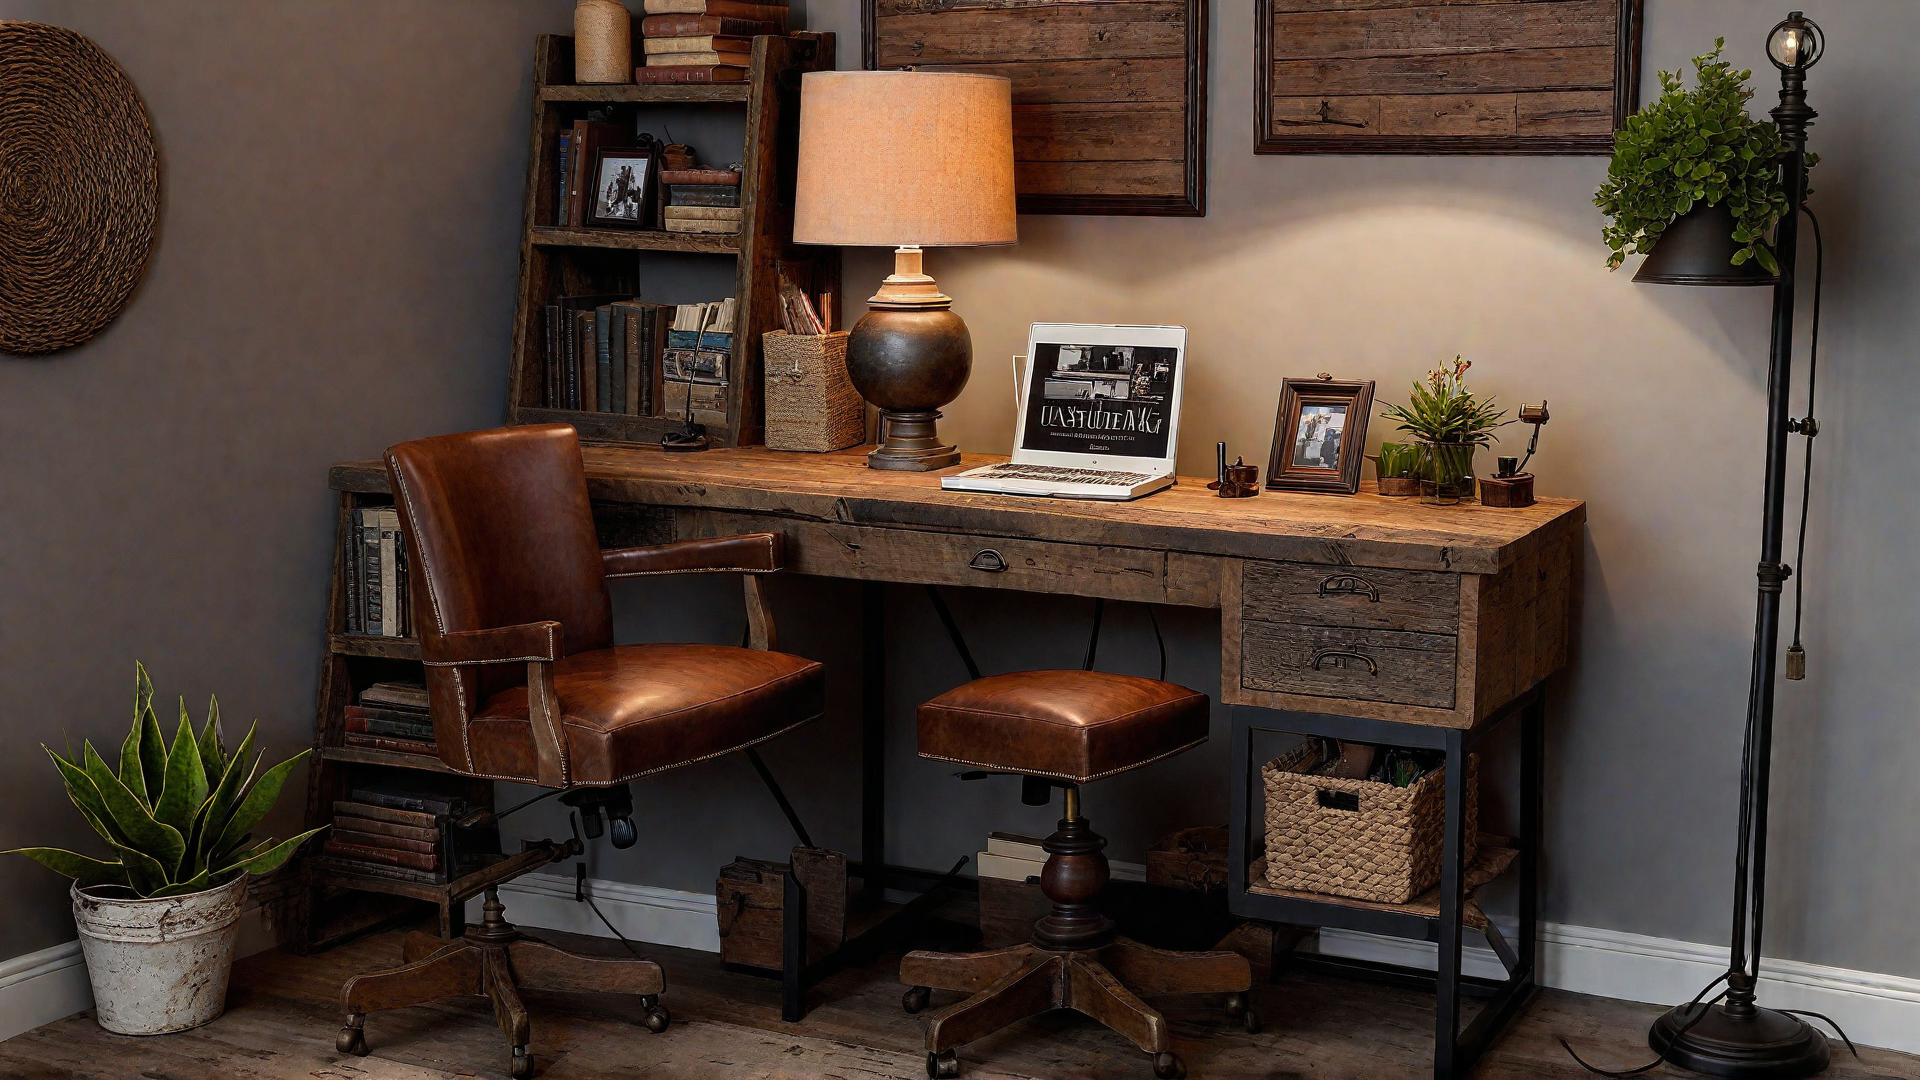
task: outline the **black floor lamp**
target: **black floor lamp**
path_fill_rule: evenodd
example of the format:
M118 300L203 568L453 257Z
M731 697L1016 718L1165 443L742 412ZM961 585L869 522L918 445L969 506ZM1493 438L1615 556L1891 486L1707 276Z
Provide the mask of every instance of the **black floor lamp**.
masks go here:
M1655 1021L1649 1043L1668 1062L1710 1075L1751 1080L1791 1080L1820 1073L1830 1060L1827 1038L1798 1016L1756 1005L1764 906L1770 764L1781 594L1792 569L1781 561L1789 436L1814 434L1813 421L1791 419L1789 406L1798 224L1806 194L1806 129L1816 114L1805 101L1805 71L1818 61L1824 44L1819 28L1796 11L1771 31L1766 50L1783 77L1779 105L1770 112L1787 149L1779 166L1789 208L1778 224L1773 248L1781 271L1775 278L1749 262L1732 268L1731 220L1694 219L1697 227L1664 234L1635 277L1636 282L1699 285L1774 285L1769 378L1768 431L1756 627L1743 760L1731 951L1723 1000L1709 998L1676 1008Z

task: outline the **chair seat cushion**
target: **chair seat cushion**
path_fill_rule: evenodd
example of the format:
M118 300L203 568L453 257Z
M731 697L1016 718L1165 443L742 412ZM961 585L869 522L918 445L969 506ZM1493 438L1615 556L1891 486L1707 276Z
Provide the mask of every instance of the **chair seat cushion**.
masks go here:
M713 645L660 644L619 646L575 654L553 663L555 691L560 704L570 757L569 783L589 785L613 784L744 748L819 717L824 709L824 674L822 664L789 654ZM525 686L504 690L487 700L467 727L468 748L475 772L488 777L533 780L536 761Z
M922 757L1080 783L1111 775L1178 753L1206 740L1208 733L1208 698L1203 694L1171 683L1132 676L1072 670L1022 672L977 679L920 706L918 713L918 748Z

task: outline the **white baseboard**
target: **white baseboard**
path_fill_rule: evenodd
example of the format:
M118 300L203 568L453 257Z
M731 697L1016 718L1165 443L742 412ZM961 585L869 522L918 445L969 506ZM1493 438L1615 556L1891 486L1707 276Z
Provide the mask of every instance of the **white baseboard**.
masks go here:
M78 939L0 962L0 1040L4 1040L92 1007L91 989Z
M1548 923L1542 927L1542 984L1574 992L1656 1004L1677 1004L1689 1000L1726 962L1725 948L1584 927ZM1760 993L1763 1005L1819 1011L1835 1018L1857 1043L1920 1054L1920 980L1783 960L1765 961ZM713 896L590 879L587 888L607 918L630 939L710 951L719 951ZM572 878L531 874L499 887L511 920L528 926L610 937L587 905L575 902ZM1319 949L1326 953L1432 970L1437 952L1433 944L1329 928L1320 932ZM1462 957L1466 975L1502 979L1506 972L1483 939L1470 933ZM1144 878L1144 866L1114 864L1116 879ZM469 904L469 921L479 920L478 901ZM1501 928L1512 941L1515 927L1503 919Z

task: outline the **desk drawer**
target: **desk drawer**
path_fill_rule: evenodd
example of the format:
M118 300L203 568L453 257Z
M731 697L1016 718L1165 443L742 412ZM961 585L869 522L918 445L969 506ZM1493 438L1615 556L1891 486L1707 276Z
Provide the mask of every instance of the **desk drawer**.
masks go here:
M1448 634L1457 633L1460 601L1460 576L1447 573L1280 562L1248 562L1243 565L1242 590L1243 618L1253 621L1381 629Z
M1458 649L1455 635L1389 630L1306 625L1248 620L1241 623L1240 684L1247 690L1446 709L1454 706Z

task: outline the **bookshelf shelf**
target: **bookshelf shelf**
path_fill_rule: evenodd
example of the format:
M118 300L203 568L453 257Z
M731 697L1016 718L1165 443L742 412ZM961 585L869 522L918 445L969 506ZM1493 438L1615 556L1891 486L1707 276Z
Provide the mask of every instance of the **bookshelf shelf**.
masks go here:
M573 38L542 35L537 44L521 259L508 388L508 423L572 422L588 443L654 444L681 424L680 416L580 412L552 408L547 386L548 306L568 296L639 296L644 268L663 265L649 260L689 254L733 257L734 325L723 412L718 401L697 416L716 446L752 445L764 441L761 335L780 326L778 290L782 274L813 295L839 293L839 249L792 243L792 206L801 73L835 68L835 37L829 33L756 36L745 82L719 85L573 85ZM740 162L741 231L731 235L671 233L660 229L565 228L551 224L563 219L557 149L560 132L590 118L660 133L648 108L686 104L730 106L744 114L739 152L710 150L710 158Z
M635 103L652 104L707 103L722 104L748 102L752 84L744 83L705 85L546 85L539 88L538 99L544 103L577 103L600 104Z
M421 655L418 639L357 634L342 633L329 635L329 649L336 654L360 657L374 657L418 661Z
M529 243L541 247L571 247L619 250L679 252L737 256L742 248L739 234L691 234L639 229L633 230L598 228L564 228L548 226L536 226L529 229Z
M320 757L327 761L401 768L448 774L453 774L438 758L426 755L395 752L358 747L334 746L322 746L320 750Z

